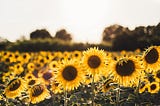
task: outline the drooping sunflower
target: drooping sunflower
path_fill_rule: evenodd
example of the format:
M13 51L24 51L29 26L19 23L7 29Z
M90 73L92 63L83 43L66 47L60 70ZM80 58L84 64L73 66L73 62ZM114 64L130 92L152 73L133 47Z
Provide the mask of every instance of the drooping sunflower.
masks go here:
M60 64L58 69L55 75L57 83L59 83L63 87L65 91L70 91L75 89L73 88L77 88L83 80L84 78L85 73L82 70L79 64L80 63L73 60L64 60L63 59L62 64Z
M110 65L110 69L112 74L113 74L114 78L114 81L116 81L121 84L125 86L127 86L131 83L134 82L132 83L136 83L136 81L138 81L140 76L143 76L142 72L144 68L143 67L141 59L140 61L138 57L134 56L124 56L126 57L122 57L117 60L112 61Z
M38 74L38 75L43 81L46 85L49 85L51 81L55 78L55 73L51 70L46 69L45 71Z
M21 95L21 91L22 93L26 88L27 86L25 82L22 78L18 78L16 79L12 79L14 80L10 81L6 88L5 87L4 94L5 94L7 98L13 98L17 97Z
M106 64L107 58L106 53L102 50L97 49L99 48L93 47L95 48L91 48L86 51L83 52L82 63L82 64L84 68L85 71L86 69L87 74L95 76L96 75L98 75L105 74L103 73L106 68Z
M106 92L113 88L114 88L114 86L110 84L114 82L113 81L112 79L107 79L104 83L102 87L102 92Z
M149 84L148 84L147 88L148 86L148 92L153 93L157 93L159 90L159 83L157 82L153 82Z
M150 69L154 70L158 70L160 65L160 46L152 46L148 48L143 54L143 56L142 56L145 67L145 70L149 70Z
M36 104L42 101L51 97L49 92L45 85L41 84L36 85L32 86L29 90L29 95L30 101L32 104Z

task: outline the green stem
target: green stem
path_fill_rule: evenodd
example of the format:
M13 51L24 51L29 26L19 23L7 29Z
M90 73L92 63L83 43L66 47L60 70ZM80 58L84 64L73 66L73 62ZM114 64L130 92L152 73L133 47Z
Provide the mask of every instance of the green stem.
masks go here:
M65 88L64 94L65 98L64 99L64 106L67 106L67 92Z
M94 91L95 89L94 80L94 76L93 74L91 86L92 92L91 98L92 100L92 106L95 106L94 99L95 95Z
M118 88L116 92L116 106L119 106L120 94L120 85L118 85Z
M120 84L118 84L118 87L116 93L116 106L119 106L120 96ZM122 79L122 85L123 83L123 77Z

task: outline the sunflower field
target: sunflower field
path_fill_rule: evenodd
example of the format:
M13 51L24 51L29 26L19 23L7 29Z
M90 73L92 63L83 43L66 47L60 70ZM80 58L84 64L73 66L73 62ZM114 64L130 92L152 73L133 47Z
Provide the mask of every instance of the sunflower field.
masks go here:
M39 106L43 105L48 106L113 106L145 106L160 105L160 46L150 46L144 51L140 51L138 48L136 51L128 52L130 51L112 52L103 50L96 47L91 47L86 50L82 51L78 51L67 52L69 51L59 52L44 51L36 52L20 52L0 51L0 106Z

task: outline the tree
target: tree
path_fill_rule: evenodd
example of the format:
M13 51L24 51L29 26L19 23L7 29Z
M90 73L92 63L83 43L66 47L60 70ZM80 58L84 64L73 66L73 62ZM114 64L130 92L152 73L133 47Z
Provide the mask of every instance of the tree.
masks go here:
M116 51L119 50L117 51L122 50L133 50L137 49L138 45L136 36L129 35L128 33L124 32L122 33L116 37L113 41L112 47L114 51L115 49Z
M102 37L103 35L102 40L105 41L111 41L115 38L116 38L117 35L119 35L124 32L129 32L129 29L127 28L125 28L122 26L115 24L116 25L112 25L108 27L107 26L103 32Z
M71 34L70 34L64 29L60 29L62 30L57 31L55 35L55 39L56 38L67 41L71 41L72 39Z
M158 23L156 27L153 28L153 34L156 35L160 36L160 23Z
M34 39L41 38L41 39L48 38L52 38L52 37L49 32L45 29L39 29L41 30L38 29L30 33L30 39Z

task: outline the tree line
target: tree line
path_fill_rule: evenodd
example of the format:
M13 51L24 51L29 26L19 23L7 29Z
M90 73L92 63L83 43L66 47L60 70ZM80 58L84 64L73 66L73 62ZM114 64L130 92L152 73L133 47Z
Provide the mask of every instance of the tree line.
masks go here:
M23 52L24 51L38 51L42 50L49 51L67 51L80 50L84 50L89 47L96 46L97 46L103 49L113 51L127 50L132 51L138 49L139 49L143 50L149 46L154 45L160 45L160 22L159 24L151 26L139 26L134 29L135 30L131 30L127 27L124 27L120 25L115 24L110 26L106 27L102 33L102 40L100 44L78 43L72 41L72 35L65 29L58 30L55 35L56 36L52 36L47 30L48 29L38 29L30 33L30 39L28 40L22 39L24 40L18 40L15 42L11 42L7 40L0 41L0 50L7 50L14 51L18 50Z

